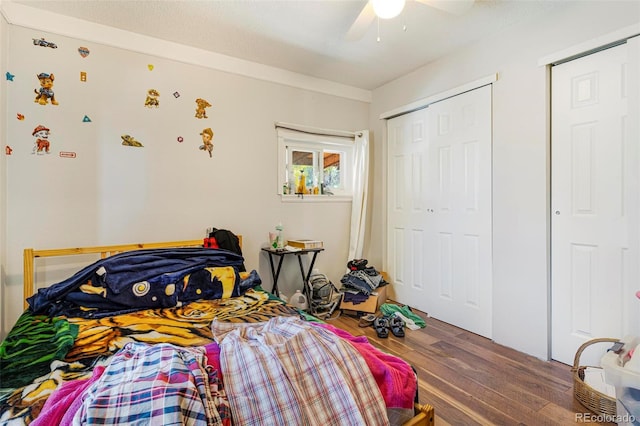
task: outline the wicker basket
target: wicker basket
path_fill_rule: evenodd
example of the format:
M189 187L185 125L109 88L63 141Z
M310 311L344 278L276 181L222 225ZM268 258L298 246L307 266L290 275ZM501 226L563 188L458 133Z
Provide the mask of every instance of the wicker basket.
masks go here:
M596 390L584 382L584 370L589 367L594 368L599 368L601 367L579 366L580 357L585 348L593 344L605 342L616 342L620 339L608 338L597 338L588 341L581 345L577 351L574 360L574 364L572 369L574 386L574 394L576 399L584 406L596 414L614 416L617 414L616 407L616 399L610 396Z

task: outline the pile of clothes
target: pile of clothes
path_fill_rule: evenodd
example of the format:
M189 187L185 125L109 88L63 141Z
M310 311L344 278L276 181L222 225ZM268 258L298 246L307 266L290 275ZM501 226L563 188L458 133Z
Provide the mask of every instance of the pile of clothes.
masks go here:
M365 259L354 259L347 262L348 271L341 279L342 286L341 290L344 294L343 301L355 304L361 303L368 299L369 295L373 292L375 292L377 288L388 284L377 270L371 266L367 266L368 261Z

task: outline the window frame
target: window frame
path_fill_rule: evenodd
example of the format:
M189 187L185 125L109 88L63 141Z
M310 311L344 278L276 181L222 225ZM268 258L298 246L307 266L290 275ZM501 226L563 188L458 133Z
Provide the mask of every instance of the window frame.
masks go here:
M293 131L286 129L278 128L278 135L277 194L281 196L282 201L304 200L309 201L340 201L351 200L353 195L355 161L355 138L347 137L320 135ZM293 151L313 152L314 161L314 172L322 176L324 152L340 153L340 178L341 188L331 188L332 194L323 193L302 195L293 193L289 194L284 194L283 188L286 183L291 181L291 185L295 189L295 181L290 180L290 171ZM319 167L319 172L315 170Z

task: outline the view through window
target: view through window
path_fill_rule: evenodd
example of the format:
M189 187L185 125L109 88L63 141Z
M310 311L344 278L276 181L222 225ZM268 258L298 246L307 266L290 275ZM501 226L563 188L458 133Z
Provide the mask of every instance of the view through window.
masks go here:
M279 132L279 193L284 196L296 196L312 195L316 196L337 195L351 195L353 172L349 164L353 162L353 154L354 144L353 139L349 138L303 134L299 134L291 132Z

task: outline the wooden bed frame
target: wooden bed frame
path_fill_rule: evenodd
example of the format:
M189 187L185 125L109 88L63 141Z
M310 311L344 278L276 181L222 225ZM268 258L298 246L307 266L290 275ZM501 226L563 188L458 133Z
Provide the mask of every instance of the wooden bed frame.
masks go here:
M32 248L24 249L23 255L24 269L24 280L23 284L24 300L24 309L28 307L27 299L37 292L34 286L35 281L34 272L34 264L36 258L66 256L82 254L100 254L100 258L105 258L121 252L144 249L191 247L203 246L203 239L198 240L187 240L163 242L144 243L102 246L72 248L52 249L36 250ZM240 246L242 246L242 237L238 235Z
M102 259L118 253L134 250L143 249L169 248L186 247L194 247L203 246L203 239L199 240L189 240L162 242L142 243L104 246L69 248L36 250L32 248L24 249L24 309L28 308L27 298L35 294L35 290L34 263L36 258L64 256L83 254L99 254ZM433 406L426 404L420 404L416 403L414 407L415 416L403 424L403 426L433 426L435 422L435 415ZM242 236L238 235L240 246L242 246Z

